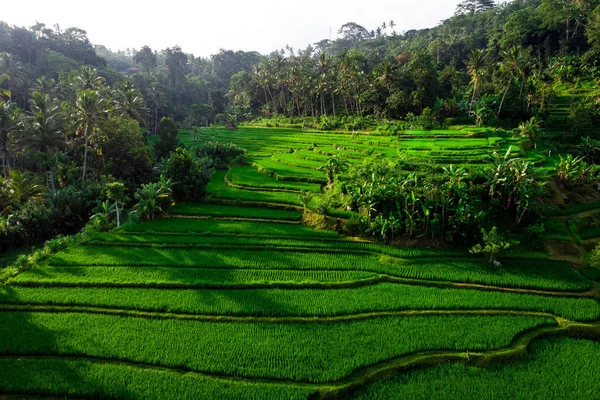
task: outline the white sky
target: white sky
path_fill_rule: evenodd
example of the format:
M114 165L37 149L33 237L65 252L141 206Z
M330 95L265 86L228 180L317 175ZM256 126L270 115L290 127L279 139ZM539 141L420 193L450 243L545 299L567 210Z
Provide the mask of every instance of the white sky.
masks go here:
M452 16L459 0L373 0L369 1L345 0L224 0L192 1L172 0L168 1L110 0L95 1L77 0L30 0L26 1L3 1L0 10L0 19L12 25L30 27L37 21L51 27L58 22L62 30L73 26L86 30L91 41L95 44L102 44L113 50L132 48L138 49L146 44L156 50L178 45L186 52L201 56L208 56L217 52L220 48L249 51L254 50L267 54L288 44L294 48L306 48L307 44L330 38L335 38L340 27L347 22L355 22L364 26L369 30L374 29L384 21L395 20L397 32L436 26L438 22Z

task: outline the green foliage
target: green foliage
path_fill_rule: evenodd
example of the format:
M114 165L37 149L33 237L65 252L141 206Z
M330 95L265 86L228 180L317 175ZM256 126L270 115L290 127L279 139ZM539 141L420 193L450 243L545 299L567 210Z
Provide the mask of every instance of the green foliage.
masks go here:
M567 188L572 188L575 186L588 183L597 172L593 165L589 165L584 161L582 157L575 157L571 154L567 154L567 156L559 155L560 159L559 163L556 166L557 179L561 185Z
M217 141L215 142L208 142L200 144L195 150L195 153L198 158L208 158L214 160L215 168L220 169L227 169L229 164L235 161L243 162L246 151L233 143L224 143Z
M596 390L596 372L600 367L598 359L588 355L600 352L600 344L594 341L568 338L550 338L532 343L527 354L517 360L508 360L479 367L466 365L462 363L442 365L410 372L376 382L360 389L352 398L357 399L402 399L407 397L415 399L455 399L474 400L484 398L519 398L524 399L557 398L580 398L593 397Z
M276 209L253 208L230 205L200 204L185 204L178 204L171 209L171 214L176 215L203 216L260 219L288 220L293 221L299 220L301 216L299 212Z
M136 191L135 196L138 202L134 207L133 211L138 220L144 222L152 221L157 217L167 212L172 203L173 187L175 186L169 178L168 180L162 179L158 182L154 183L144 184Z
M510 248L516 243L505 240L497 231L497 228L494 226L491 230L487 231L483 228L481 231L483 238L483 245L479 244L473 247L470 251L471 254L483 254L489 257L489 262L490 264L494 262L496 257Z
M155 151L157 159L168 158L171 152L175 152L176 148L181 147L181 143L177 137L178 131L174 122L171 118L163 117L160 121L158 128L159 141L155 145Z
M228 374L234 367L237 376L269 379L298 380L321 383L344 378L358 368L403 355L428 350L461 350L480 351L507 347L520 331L556 324L553 319L517 316L446 316L403 318L380 318L371 320L324 324L207 322L197 323L181 320L168 320L124 317L75 313L70 314L22 313L2 312L0 316L0 352L15 354L74 354L156 364L167 367L179 367L212 374ZM190 351L189 341L199 339L211 351ZM169 343L168 350L159 351L160 360L156 361L157 351L165 343ZM262 340L257 340L256 330L261 332ZM249 350L257 356L247 357ZM313 369L315 363L323 367ZM495 332L493 336L488 334L488 330Z
M180 267L207 268L280 269L288 269L291 264L295 270L313 269L316 264L323 270L346 270L365 271L399 277L438 281L449 281L475 283L498 286L574 291L589 290L590 282L574 272L568 263L530 260L524 262L505 260L505 266L492 273L488 267L477 260L460 258L454 253L441 252L437 253L418 249L402 249L389 256L362 255L357 253L341 254L346 251L327 251L323 250L306 252L307 247L294 252L285 247L271 251L255 251L243 249L236 249L224 253L218 249L200 247L155 246L125 247L115 250L114 246L100 246L72 247L49 260L49 265L62 266L156 266L176 264ZM409 263L397 263L397 258L421 257ZM453 261L447 261L448 257L453 257Z
M198 200L204 197L206 186L212 177L214 172L211 159L197 159L184 148L177 148L170 156L166 164L166 168L164 172L165 178L173 182L173 198L177 201Z

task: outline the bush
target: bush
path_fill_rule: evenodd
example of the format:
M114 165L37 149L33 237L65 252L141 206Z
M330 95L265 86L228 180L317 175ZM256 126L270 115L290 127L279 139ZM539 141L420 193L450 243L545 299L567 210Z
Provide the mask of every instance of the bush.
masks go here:
M209 158L205 158L197 159L184 148L178 148L171 155L166 166L165 177L173 182L173 196L176 201L201 200L205 194L205 189L214 172L213 164L213 160Z
M214 142L209 142L201 144L200 146L196 148L196 156L199 158L209 158L213 160L215 168L220 169L227 169L228 165L235 160L241 160L245 157L246 151L235 144L231 143L224 143L218 141Z
M177 137L178 131L174 121L170 118L164 116L159 123L158 130L158 134L160 138L155 146L155 150L157 159L166 158L177 148L181 146L181 143Z

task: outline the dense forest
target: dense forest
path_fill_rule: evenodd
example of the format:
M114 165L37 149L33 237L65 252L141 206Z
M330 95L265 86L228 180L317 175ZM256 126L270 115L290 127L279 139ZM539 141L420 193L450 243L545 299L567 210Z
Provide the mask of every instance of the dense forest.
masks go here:
M304 49L285 48L264 56L256 52L224 50L208 58L196 57L176 46L161 50L148 47L116 52L90 42L83 29L37 24L28 28L0 22L0 157L2 164L2 185L0 189L0 248L11 248L34 244L57 235L76 232L94 214L108 214L136 204L143 218L161 211L160 198L175 193L180 199L200 196L221 156L230 158L243 153L237 148L200 150L197 157L184 150L178 151L177 129L257 121L267 125L307 127L323 130L372 131L392 135L409 128L430 129L469 124L508 129L515 128L534 145L541 128L558 128L550 136L555 143L587 140L584 150L587 162L592 163L599 147L591 127L600 118L600 94L596 82L600 77L600 2L595 0L518 0L497 5L492 0L466 0L458 6L455 15L431 29L398 32L394 21L386 21L373 30L352 22L343 25L336 40L323 40ZM563 121L556 121L549 111L562 85L588 87L587 94ZM506 194L501 198L519 223L526 213L516 205L524 198ZM534 201L527 198L525 209L528 213Z

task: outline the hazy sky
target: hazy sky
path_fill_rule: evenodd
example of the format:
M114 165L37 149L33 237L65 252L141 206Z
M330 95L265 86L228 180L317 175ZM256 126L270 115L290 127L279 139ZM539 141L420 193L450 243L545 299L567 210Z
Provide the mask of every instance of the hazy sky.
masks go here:
M335 38L341 25L350 21L363 25L369 30L374 29L384 21L395 20L397 32L413 29L432 27L439 22L452 16L459 0L305 0L297 1L275 0L225 0L193 1L172 0L168 1L108 0L99 1L71 0L30 0L26 1L3 1L0 14L0 19L12 25L29 27L37 21L52 26L57 23L64 29L73 26L86 30L91 41L95 44L102 44L112 49L139 48L146 44L157 50L176 45L180 45L184 51L201 57L216 53L221 48L246 51L255 50L265 54L288 44L297 49L326 38Z

